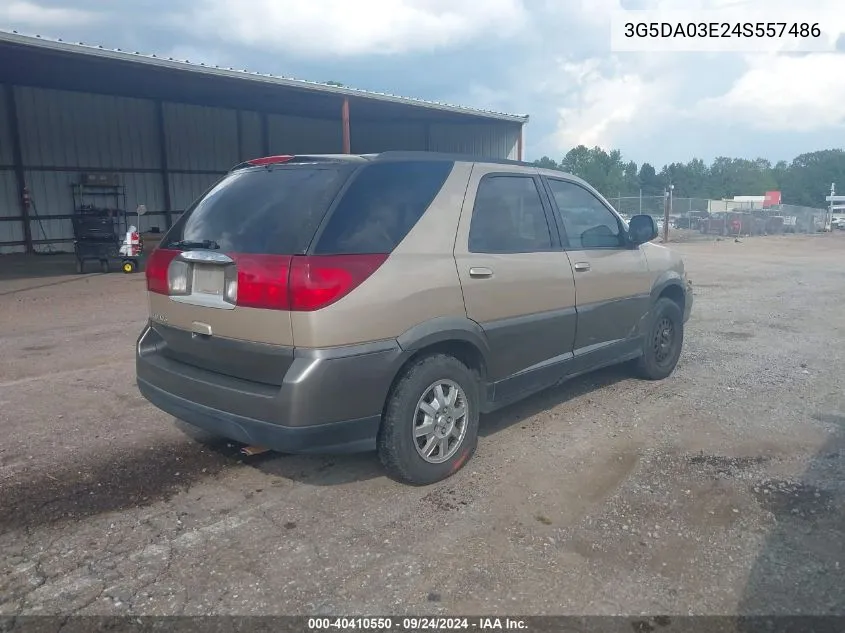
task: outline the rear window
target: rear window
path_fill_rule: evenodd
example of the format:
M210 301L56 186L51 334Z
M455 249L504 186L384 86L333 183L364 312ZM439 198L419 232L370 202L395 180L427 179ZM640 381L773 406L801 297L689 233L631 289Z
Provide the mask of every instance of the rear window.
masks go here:
M162 248L204 246L239 253L290 255L304 253L332 201L352 170L348 165L333 164L317 166L313 165L251 168L230 173L193 204L174 225L163 241Z
M453 163L448 161L392 161L374 163L361 168L337 205L323 231L314 250L315 254L375 254L390 253L406 236L424 213L440 190L453 168Z

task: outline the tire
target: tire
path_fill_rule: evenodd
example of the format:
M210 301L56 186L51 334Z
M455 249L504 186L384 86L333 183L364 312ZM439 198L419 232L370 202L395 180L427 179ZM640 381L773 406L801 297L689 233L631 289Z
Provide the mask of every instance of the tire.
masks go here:
M428 485L447 478L462 468L475 452L478 438L480 380L477 374L453 357L443 354L436 354L416 360L403 372L388 396L377 443L380 460L390 476L400 481L414 485ZM442 426L434 425L430 435L416 438L415 431L428 417L420 407L421 403L426 405L434 394L439 384L445 398L452 399L457 387L458 399L453 405L460 411L461 400L465 403L466 413L462 418L448 415L454 409L440 407ZM431 446L428 460L420 453ZM442 434L446 434L446 444L443 444ZM438 410L429 404L428 409Z
M122 271L126 274L130 274L135 272L136 268L135 264L131 260L127 260L122 263Z
M643 352L637 363L637 372L643 378L649 380L662 380L669 376L675 369L683 347L684 323L681 308L672 300L664 297L657 300L651 311L651 316L643 347ZM667 330L667 324L670 328L668 347L665 335Z

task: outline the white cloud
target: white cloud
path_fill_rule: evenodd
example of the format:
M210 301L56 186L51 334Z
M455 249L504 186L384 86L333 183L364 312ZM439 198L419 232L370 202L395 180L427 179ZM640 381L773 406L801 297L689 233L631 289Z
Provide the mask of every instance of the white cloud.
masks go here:
M0 23L8 25L29 27L75 27L88 25L98 21L101 16L97 13L71 8L47 7L23 0L0 5Z
M558 74L559 81L570 84L572 93L569 104L558 108L558 124L552 140L558 150L565 150L578 145L611 147L619 134L628 133L632 127L643 133L646 128L659 124L672 84L668 78L660 75L652 77L625 68L616 59L607 65L593 58L585 62L561 64Z
M774 20L779 12L786 16L805 15L809 21L820 21L824 32L833 39L845 30L845 12L840 9L841 0L806 0L798 7L788 0L644 0L635 3L616 0L583 0L579 9L546 6L542 17L548 22L565 20L608 46L604 53L597 51L591 59L575 61L563 37L552 54L560 57L558 64L535 78L535 108L554 108L558 114L555 132L537 139L531 150L557 155L579 144L613 147L636 144L656 145L654 138L669 125L700 129L709 125L744 124L750 129L788 133L824 130L845 124L845 55L829 53L752 55L732 54L680 54L653 52L612 55L609 51L609 29L611 12L624 6L650 10L693 12L728 7L758 16L764 8ZM737 76L735 83L720 96L721 84Z
M788 132L808 132L845 125L845 54L825 53L800 56L759 56L748 58L748 69L726 94L700 102L694 113L702 119L716 119L738 123L762 130Z
M202 0L184 23L191 24L196 32L243 44L303 55L322 57L376 54L393 54L434 50L466 44L481 36L506 37L518 32L526 21L526 13L521 0L387 0L322 0L318 2L297 2L273 0L251 0L246 11L241 0Z
M610 48L610 17L623 7L695 14L706 9L756 15L766 8L768 19L777 19L776 12L795 16L797 11L824 18L826 32L841 32L844 19L832 20L841 0L804 0L798 9L790 0L504 0L332 0L309 1L251 0L249 12L236 0L195 0L193 13L179 20L204 37L316 59L336 60L371 55L411 55L438 51L459 55L479 41L500 41L515 51L508 69L479 69L478 77L451 92L449 100L485 108L543 116L550 126L536 134L532 150L559 154L578 144L609 146L651 141L667 123L703 126L745 121L758 128L785 130L810 130L840 124L836 103L843 103L843 57L818 53L807 57L689 54L649 52L612 55ZM741 78L722 96L716 96L734 74ZM703 86L697 73L708 75ZM820 74L829 76L827 87Z

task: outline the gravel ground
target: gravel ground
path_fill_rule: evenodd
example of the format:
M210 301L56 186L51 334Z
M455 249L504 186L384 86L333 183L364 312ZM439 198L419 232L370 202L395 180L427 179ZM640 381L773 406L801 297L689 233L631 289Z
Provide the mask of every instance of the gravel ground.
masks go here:
M661 383L638 382L621 367L595 373L483 419L478 455L454 478L427 488L408 488L385 478L374 456L310 457L269 454L242 459L234 446L191 435L141 398L134 385L133 342L146 316L142 276L57 274L58 258L41 264L43 277L24 276L11 257L0 262L0 614L307 614L340 613L626 614L845 613L845 355L844 235L772 237L676 244L695 284L696 302L676 374Z

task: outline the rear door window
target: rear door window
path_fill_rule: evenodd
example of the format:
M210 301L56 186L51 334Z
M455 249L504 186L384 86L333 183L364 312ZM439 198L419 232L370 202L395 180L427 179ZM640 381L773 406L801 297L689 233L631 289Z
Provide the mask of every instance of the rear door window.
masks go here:
M453 167L452 161L395 161L375 162L360 169L336 206L314 249L314 254L386 254L391 252L406 236L426 211L450 174Z
M305 252L326 212L341 187L352 172L352 167L336 163L248 168L233 172L225 177L200 198L177 221L162 242L162 248L197 247L218 248L223 251L240 253L286 255L300 254Z
M547 218L535 179L530 176L484 176L478 187L469 234L469 251L475 253L520 253L546 251L552 248L552 241Z

